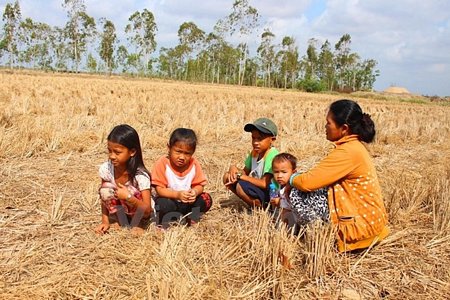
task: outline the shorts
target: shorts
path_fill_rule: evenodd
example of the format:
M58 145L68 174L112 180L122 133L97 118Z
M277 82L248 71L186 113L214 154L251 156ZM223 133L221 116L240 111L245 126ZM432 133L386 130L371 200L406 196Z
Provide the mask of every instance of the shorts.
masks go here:
M267 207L270 201L269 192L268 190L262 189L247 181L241 180L240 179L236 185L240 185L245 194L246 194L251 198L260 200L261 203L264 208Z

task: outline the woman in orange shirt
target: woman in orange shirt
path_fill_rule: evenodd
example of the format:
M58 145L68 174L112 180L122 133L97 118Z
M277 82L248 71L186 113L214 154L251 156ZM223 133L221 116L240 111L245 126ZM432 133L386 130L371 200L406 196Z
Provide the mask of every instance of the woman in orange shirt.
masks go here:
M375 135L375 127L370 115L363 113L359 105L355 101L343 99L331 104L326 119L326 133L327 139L335 144L335 148L316 166L304 174L293 174L290 179L290 184L293 188L307 192L328 186L328 202L331 222L337 226L337 245L340 252L366 248L382 240L390 233L387 226L388 218L382 198L381 191L374 165L368 152L362 142L371 143Z

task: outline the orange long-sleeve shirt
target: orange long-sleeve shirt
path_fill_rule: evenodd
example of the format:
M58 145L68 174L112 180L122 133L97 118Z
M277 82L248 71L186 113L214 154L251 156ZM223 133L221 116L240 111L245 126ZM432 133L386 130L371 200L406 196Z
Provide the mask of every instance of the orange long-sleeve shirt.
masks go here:
M331 221L338 226L337 246L340 252L370 247L372 243L382 240L390 233L387 226L388 218L382 198L380 186L372 160L367 150L359 140L357 135L349 135L335 142L335 148L316 166L309 171L293 178L293 187L306 192L329 186L328 195L328 201Z

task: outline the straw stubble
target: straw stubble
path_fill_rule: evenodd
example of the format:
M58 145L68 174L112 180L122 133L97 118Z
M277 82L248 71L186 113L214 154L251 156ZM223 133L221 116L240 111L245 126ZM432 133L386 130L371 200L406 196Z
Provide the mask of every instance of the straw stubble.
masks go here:
M374 144L367 146L375 162L391 222L392 234L378 245L359 254L338 254L334 248L332 227L312 227L302 237L292 236L288 231L277 227L264 211L248 214L242 203L228 193L221 184L222 175L232 162L241 166L250 146L250 136L242 130L244 124L262 116L272 118L279 127L279 135L274 145L282 151L289 151L299 158L299 170L306 170L318 162L331 148L324 135L324 119L328 105L343 95L308 94L292 91L279 91L259 88L181 83L168 81L16 72L12 73L0 72L0 261L0 298L124 299L343 299L350 297L364 299L448 299L449 284L450 244L449 240L450 108L446 105L405 103L394 99L358 98L351 95L375 120L378 133ZM99 165L106 160L106 136L114 125L128 123L139 131L146 164L149 169L158 157L165 154L169 133L177 127L190 127L197 132L199 139L196 155L208 176L209 184L206 189L213 195L214 206L198 225L191 227L175 226L166 232L159 232L152 224L142 236L135 236L130 231L113 228L104 236L94 235L92 228L100 222L100 208L97 196Z

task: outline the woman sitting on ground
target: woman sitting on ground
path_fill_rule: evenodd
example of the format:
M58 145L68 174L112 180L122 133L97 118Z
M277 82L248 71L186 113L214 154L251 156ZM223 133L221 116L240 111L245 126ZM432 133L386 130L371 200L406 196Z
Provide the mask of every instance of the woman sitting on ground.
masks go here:
M293 174L290 179L290 184L293 188L305 192L313 191L328 186L328 202L331 222L337 226L337 245L340 252L367 248L385 238L389 233L388 218L382 198L381 191L375 168L369 153L361 142L371 143L375 135L375 127L370 115L363 113L359 105L355 101L343 99L332 103L326 118L326 138L335 144L335 148L317 166L302 174Z

